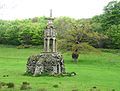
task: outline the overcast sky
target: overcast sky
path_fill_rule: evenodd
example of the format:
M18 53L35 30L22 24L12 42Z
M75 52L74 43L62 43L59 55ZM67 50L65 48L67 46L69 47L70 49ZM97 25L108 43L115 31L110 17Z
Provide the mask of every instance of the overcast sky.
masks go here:
M108 3L109 2L113 0L0 0L0 19L7 19L5 20L10 19L10 20L13 19L17 19L30 18L38 16L49 16L49 10L52 9L53 11L53 16L55 17L64 16L68 16L74 18L89 18L95 15L98 15L103 13L103 9Z

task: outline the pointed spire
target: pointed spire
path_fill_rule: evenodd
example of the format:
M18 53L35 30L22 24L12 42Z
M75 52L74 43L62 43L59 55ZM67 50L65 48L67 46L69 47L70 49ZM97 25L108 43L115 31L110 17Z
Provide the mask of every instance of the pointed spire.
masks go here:
M52 17L52 9L50 9L50 17Z

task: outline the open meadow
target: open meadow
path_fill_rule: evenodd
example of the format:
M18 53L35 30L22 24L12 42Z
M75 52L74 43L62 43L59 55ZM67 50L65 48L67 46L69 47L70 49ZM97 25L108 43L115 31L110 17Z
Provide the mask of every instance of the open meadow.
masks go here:
M18 49L17 48L12 46L8 46L0 45L0 82L4 82L8 83L9 82L13 82L15 85L14 89L10 89L5 87L1 88L0 87L0 91L19 91L21 86L22 82L29 82L32 88L28 91L72 91L91 91L92 88L95 87L101 91L120 91L120 51L110 50L104 50L104 52L98 53L87 53L80 54L78 63L76 63L72 62L71 53L69 52L63 53L63 55L65 62L65 67L67 72L74 72L78 75L70 77L51 77L47 76L43 77L44 76L38 77L24 76L23 74L25 73L26 67L27 58L31 55L36 54L38 54L42 51L38 48Z

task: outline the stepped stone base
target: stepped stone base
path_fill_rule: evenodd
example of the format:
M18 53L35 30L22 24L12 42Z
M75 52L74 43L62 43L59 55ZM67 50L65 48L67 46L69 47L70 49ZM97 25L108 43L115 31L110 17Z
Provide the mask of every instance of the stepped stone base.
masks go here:
M41 53L43 54L34 55L29 57L26 65L27 67L26 73L31 74L34 76L45 74L51 74L49 75L60 74L65 73L64 61L61 54L59 53Z

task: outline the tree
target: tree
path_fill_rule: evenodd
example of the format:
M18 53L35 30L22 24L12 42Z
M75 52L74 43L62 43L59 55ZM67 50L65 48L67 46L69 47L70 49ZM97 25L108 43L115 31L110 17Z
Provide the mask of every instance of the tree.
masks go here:
M107 6L104 8L104 12L102 20L102 25L105 31L108 29L109 29L109 27L113 25L117 25L120 24L120 2L114 1L110 1L112 2L109 2Z
M102 15L96 15L98 16L93 16L95 17L91 18L91 22L92 30L93 31L100 33L103 33L104 31L102 26L102 22L101 24L103 17Z
M43 45L43 32L45 28L46 24L46 22L45 17L35 17L37 18L30 19L18 20L14 20L10 21L0 20L0 43L3 44L19 45L21 44L34 45Z
M88 18L87 20L83 19L80 21L81 20L77 21L75 21L77 22L71 25L73 25L71 29L71 30L68 31L64 33L64 37L62 38L60 43L59 44L61 43L60 48L70 50L72 49L72 46L83 43L87 43L92 46L97 47L99 47L99 44L101 40L105 38L105 36L97 32L92 31L92 27L90 23L90 21Z
M57 36L60 40L61 39L64 37L65 32L66 32L72 29L74 27L72 27L75 22L75 19L67 17L60 17L58 19L57 17L54 21L54 24L56 28Z
M107 47L111 48L115 48L120 49L120 24L118 25L112 25L106 32L107 36L108 34L109 39L106 44L107 44Z
M120 41L118 36L120 36L119 34L120 28L119 29L120 19L120 0L119 2L115 1L111 1L113 2L109 2L108 4L104 9L104 14L102 16L102 21L101 21L104 32L104 34L106 34L107 35L109 39L106 41L106 45L108 45L105 47L114 48L120 48L119 45Z

